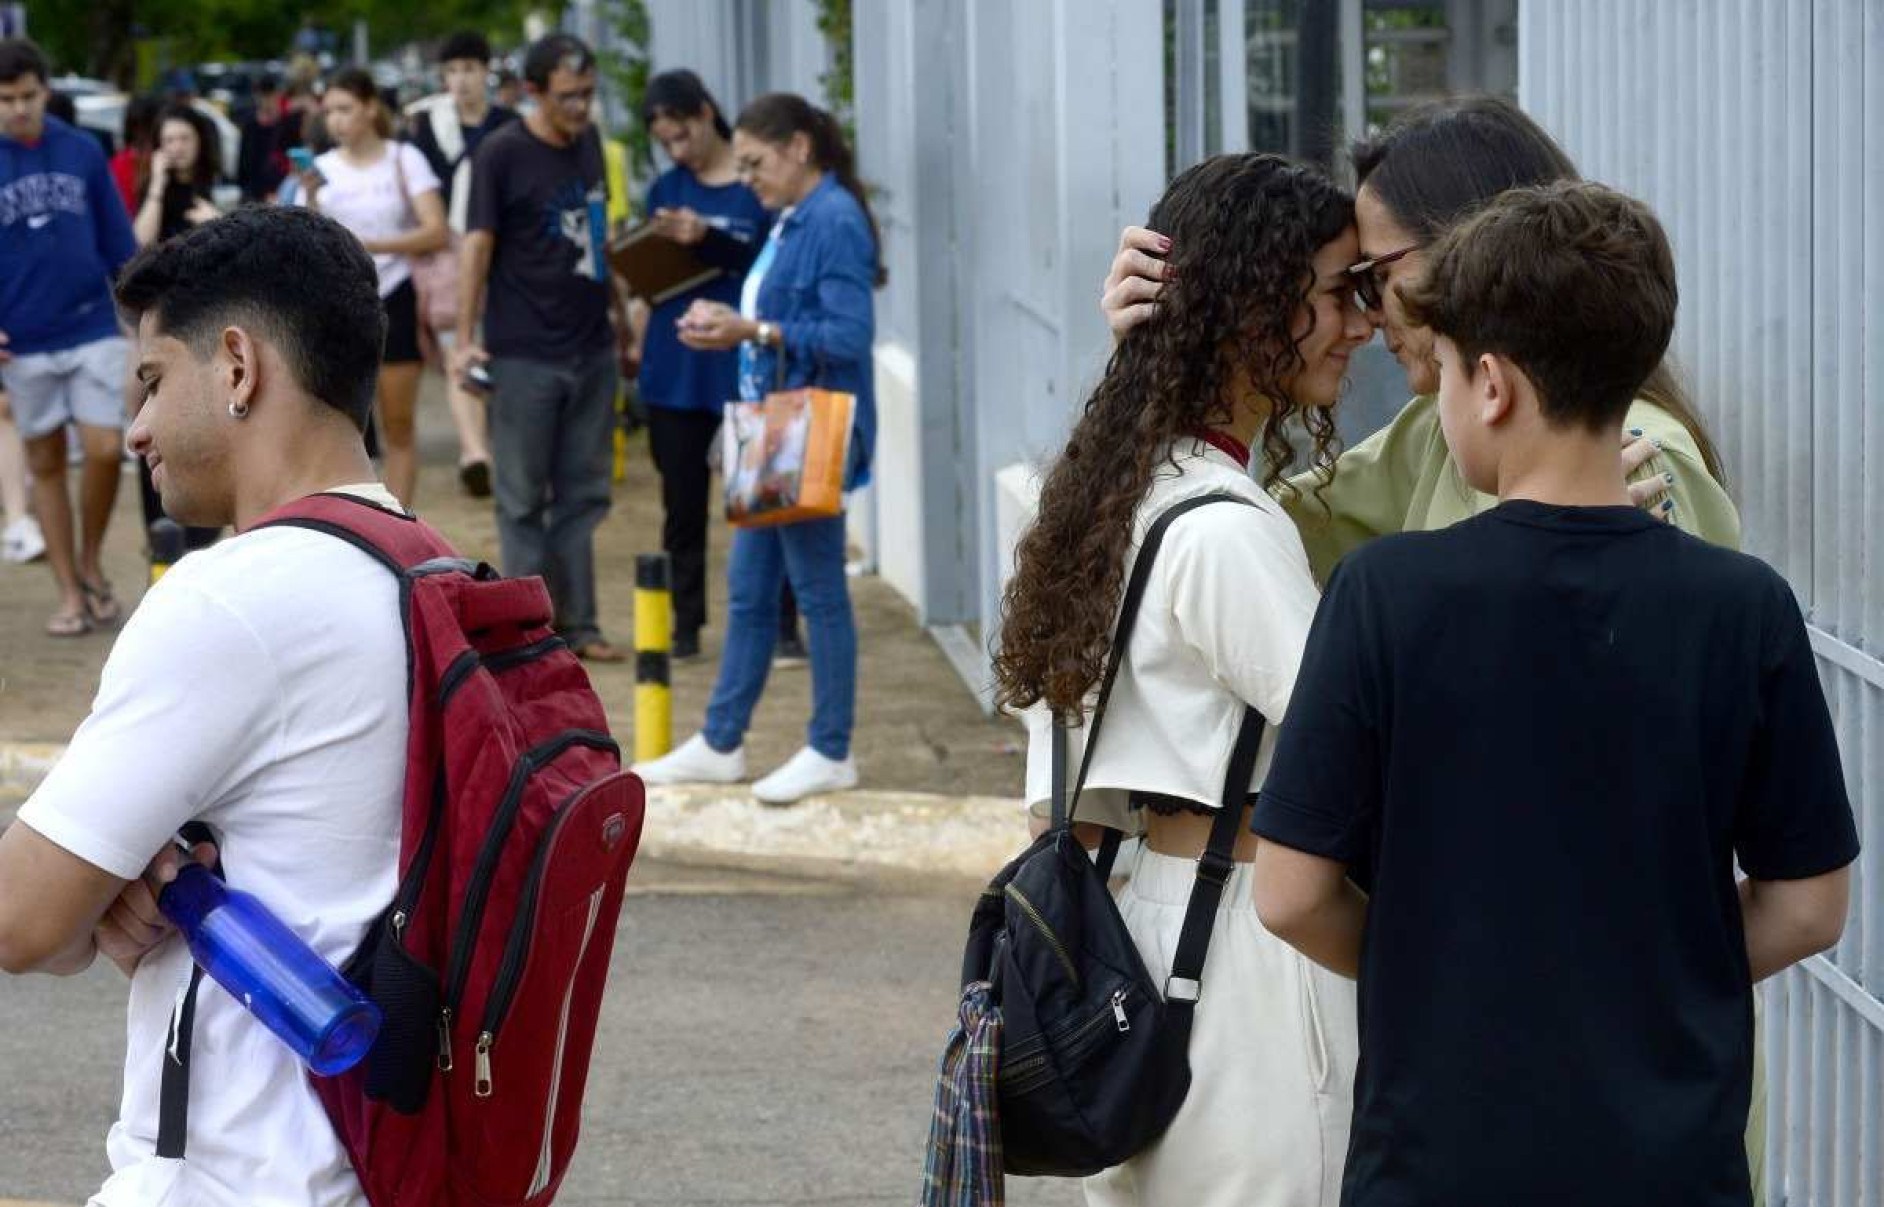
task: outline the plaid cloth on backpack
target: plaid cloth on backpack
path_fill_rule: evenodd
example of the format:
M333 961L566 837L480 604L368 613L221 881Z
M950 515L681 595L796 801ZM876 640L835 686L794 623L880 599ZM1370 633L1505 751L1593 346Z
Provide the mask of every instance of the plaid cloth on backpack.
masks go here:
M1002 1026L1001 1013L992 998L990 982L978 981L964 987L957 1026L949 1037L940 1063L933 1116L919 1207L1001 1207L1005 1200L997 1085Z

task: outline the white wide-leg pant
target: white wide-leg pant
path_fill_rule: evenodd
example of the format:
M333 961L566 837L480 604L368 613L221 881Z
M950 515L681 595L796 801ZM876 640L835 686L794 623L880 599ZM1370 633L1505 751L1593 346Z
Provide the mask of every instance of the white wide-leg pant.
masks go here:
M1357 1044L1355 984L1316 966L1263 928L1253 908L1250 864L1238 864L1224 890L1207 959L1189 1047L1192 1085L1182 1108L1163 1138L1132 1160L1084 1181L1089 1207L1336 1207L1347 1148ZM1118 904L1155 984L1168 975L1195 874L1196 862L1146 851L1140 852Z

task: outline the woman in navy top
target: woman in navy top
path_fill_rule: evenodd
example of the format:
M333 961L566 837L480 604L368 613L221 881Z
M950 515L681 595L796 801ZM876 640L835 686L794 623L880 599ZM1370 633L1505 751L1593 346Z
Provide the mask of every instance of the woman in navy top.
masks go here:
M733 147L742 173L765 204L782 212L746 279L739 310L723 302L698 300L682 318L678 336L686 347L740 351L740 397L757 399L773 388L817 387L851 393L857 400L846 489L868 484L876 421L872 378L873 288L883 280L878 232L852 165L852 154L834 117L793 94L769 94L750 103L737 120ZM754 797L767 804L789 804L809 794L854 787L858 775L849 751L856 689L856 634L845 573L845 518L841 516L736 532L729 561L730 617L724 653L702 732L665 758L635 768L648 783L735 782L746 778L743 737L764 685L773 650L781 581L788 578L806 622L812 674L813 712L806 745L783 767L753 785Z
M652 182L646 208L657 231L693 247L697 258L722 270L717 278L655 304L646 326L638 388L647 409L651 453L661 478L664 510L663 547L671 563L674 617L671 651L676 659L698 656L700 631L707 619L705 579L710 492L708 455L727 401L737 398L737 352L730 350L691 350L680 343L677 322L695 300L736 306L741 283L763 244L771 219L753 191L741 181L730 141L732 133L717 104L695 72L678 70L657 74L648 84L642 115L650 133L676 165Z

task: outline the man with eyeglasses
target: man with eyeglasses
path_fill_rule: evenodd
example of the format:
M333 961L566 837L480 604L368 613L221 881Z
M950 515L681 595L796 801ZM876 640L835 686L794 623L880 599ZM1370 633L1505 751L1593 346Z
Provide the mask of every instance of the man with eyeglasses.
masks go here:
M626 655L603 637L598 624L592 534L609 510L618 332L627 332L605 259L607 186L604 150L590 119L596 92L596 64L591 50L576 37L555 33L531 45L523 61L526 87L535 104L524 118L489 134L475 151L464 243L455 371L462 376L488 364L496 510L503 571L510 575L542 575L547 579L562 634L579 657L596 662L621 662Z

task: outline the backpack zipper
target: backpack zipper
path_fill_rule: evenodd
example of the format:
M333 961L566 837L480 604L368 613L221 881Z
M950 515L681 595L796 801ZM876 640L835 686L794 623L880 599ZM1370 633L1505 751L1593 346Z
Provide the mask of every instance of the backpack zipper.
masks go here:
M442 713L446 705L479 664L479 657L475 649L466 649L454 658L440 678L437 701L438 710Z
M605 886L590 893L588 914L583 937L565 994L559 1025L555 1065L547 1108L549 1117L553 1116L560 1085L561 1066L576 975L580 972L599 913ZM487 1010L476 1048L474 1095L479 1098L490 1098L493 1092L491 1053L502 1020L492 1021L492 1012Z
M447 977L444 1010L454 1014L461 1000L469 970L470 955L480 929L495 867L514 822L530 777L574 746L619 754L619 747L608 735L590 730L571 730L525 753L518 762L483 843L468 886L458 931L453 939ZM441 1049L440 1061L442 1069L449 1057L448 1046Z
M533 925L542 878L554 841L578 796L579 791L558 807L557 814L540 840L524 885L519 906L485 1010L480 1030L495 1035L506 1016L528 953L528 939L534 929Z
M1004 889L1005 894L1017 904L1042 934L1075 986L1081 984L1081 977L1062 942L1049 924L1017 886L1010 882Z
M538 659L567 645L560 636L553 635L528 645L506 650L481 659L475 650L467 649L455 657L439 680L438 707L441 713L449 701L480 664L488 671L495 674Z
M484 664L492 673L500 672L545 656L561 648L565 648L567 643L562 637L553 634L529 645L502 651L484 658Z
M1044 1042L1047 1049L1058 1048L1058 1063L1064 1066L1074 1064L1109 1033L1105 1024L1112 1024L1110 1034L1130 1031L1129 1021L1119 1026L1129 994L1129 986L1120 986L1107 1001L1105 1008L1068 1030ZM1038 1069L1053 1061L1049 1050L1041 1050L1001 1070L1000 1085L1004 1092L1017 1094L1027 1092L1043 1082L1044 1078L1035 1075Z
M572 972L561 1010L550 1093L545 1112L542 1143L537 1171L528 1193L533 1197L546 1189L550 1181L553 1161L553 1129L555 1114L559 1102L570 1014L576 981L576 972ZM591 896L588 917L576 964L576 971L580 970L594 932L602 902L603 890L598 888Z

